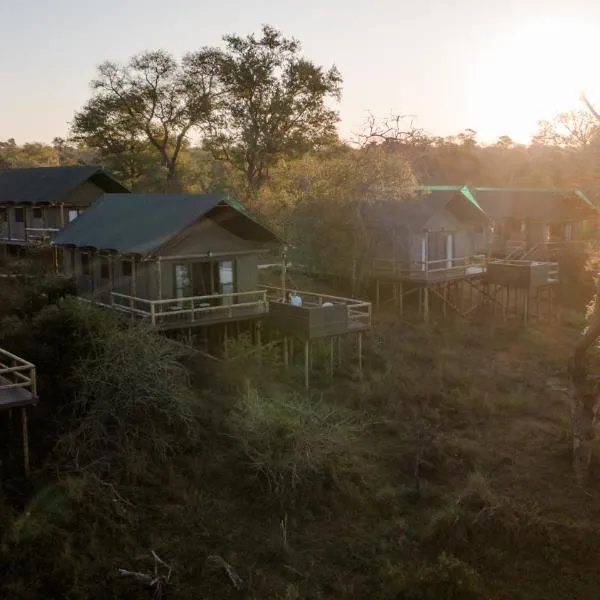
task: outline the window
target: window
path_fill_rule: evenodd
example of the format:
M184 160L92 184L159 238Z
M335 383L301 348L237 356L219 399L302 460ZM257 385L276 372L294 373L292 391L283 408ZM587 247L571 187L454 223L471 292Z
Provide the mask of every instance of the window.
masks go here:
M109 261L107 257L101 257L100 260L100 278L103 280L108 280L110 277Z
M190 274L189 270L188 265L174 265L174 270L175 298L183 298L189 295L190 279Z
M25 221L25 213L23 208L15 208L15 221L18 223L24 223Z
M69 223L73 221L79 214L79 210L77 209L69 209L68 212L68 221Z
M33 219L42 219L42 208L33 208Z
M81 270L83 275L90 275L90 258L88 253L81 253Z
M127 277L133 276L132 275L132 262L129 260L122 260L121 263L121 270L122 276Z

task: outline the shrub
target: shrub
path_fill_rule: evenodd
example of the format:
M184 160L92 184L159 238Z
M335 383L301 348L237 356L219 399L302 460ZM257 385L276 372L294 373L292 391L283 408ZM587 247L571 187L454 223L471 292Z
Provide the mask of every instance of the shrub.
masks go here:
M93 470L104 476L135 478L152 477L150 464L165 461L170 454L193 439L194 423L194 408L198 401L191 391L186 370L179 361L184 348L144 328L131 328L110 332L93 350L92 355L79 361L74 376L76 391L71 411L72 430L61 437L58 448L80 466L93 465Z
M477 572L470 566L452 555L441 553L434 564L389 566L384 570L384 598L403 600L483 600L487 597L484 593L481 579Z
M333 472L337 474L350 468L356 459L356 444L362 426L340 410L308 396L297 394L260 395L256 390L249 390L238 402L231 414L231 433L241 444L253 470L261 475L272 493L285 499L295 495L301 487L309 487Z

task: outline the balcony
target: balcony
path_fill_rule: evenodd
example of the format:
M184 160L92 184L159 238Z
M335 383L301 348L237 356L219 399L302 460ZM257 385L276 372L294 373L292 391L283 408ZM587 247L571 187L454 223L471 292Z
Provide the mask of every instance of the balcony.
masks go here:
M445 281L484 274L487 257L483 254L426 261L400 261L395 259L379 258L373 261L373 275L381 277L390 277L394 279L412 281Z
M288 303L286 296L289 291L279 287L265 287L269 304L269 314L272 326L287 334L299 335L304 338L309 339L360 331L370 329L372 308L371 303L362 300L304 291L296 291L302 300L302 306L295 306Z
M23 407L37 403L37 398L36 375L35 366L21 358L0 348L0 409L8 409L18 407Z
M99 303L119 311L131 317L133 321L145 322L159 329L171 329L244 320L259 317L269 311L265 291L251 291L226 294L165 299L166 300L151 300L127 295L115 292L110 292L110 304Z

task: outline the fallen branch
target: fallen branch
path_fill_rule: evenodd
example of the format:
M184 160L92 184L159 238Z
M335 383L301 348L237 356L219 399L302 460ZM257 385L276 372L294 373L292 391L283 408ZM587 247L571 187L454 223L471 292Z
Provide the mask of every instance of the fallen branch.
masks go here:
M166 563L151 549L151 553L154 559L154 574L150 575L145 573L131 571L124 569L118 569L119 575L129 577L153 589L153 596L154 600L161 600L163 597L169 584L172 572L172 568ZM167 569L166 575L158 575L159 564L163 566Z

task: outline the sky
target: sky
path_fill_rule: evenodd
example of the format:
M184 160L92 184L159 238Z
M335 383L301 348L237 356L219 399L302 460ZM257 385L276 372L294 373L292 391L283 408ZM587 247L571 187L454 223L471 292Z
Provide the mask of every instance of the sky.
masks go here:
M392 113L410 115L415 124L433 135L448 136L469 128L476 130L480 141L492 142L503 134L527 143L539 119L550 118L559 111L582 107L578 99L582 90L600 105L600 75L594 64L600 57L592 42L600 37L600 3L596 0L321 0L223 0L219 2L197 0L0 0L0 140L13 137L19 142L49 142L56 136L66 137L73 114L86 103L97 65L108 59L124 62L141 50L163 48L178 56L207 45L220 45L223 34L259 32L261 24L269 24L301 42L306 56L322 66L336 65L344 79L342 100L339 105L341 137L351 140L361 129L370 113L381 118Z

